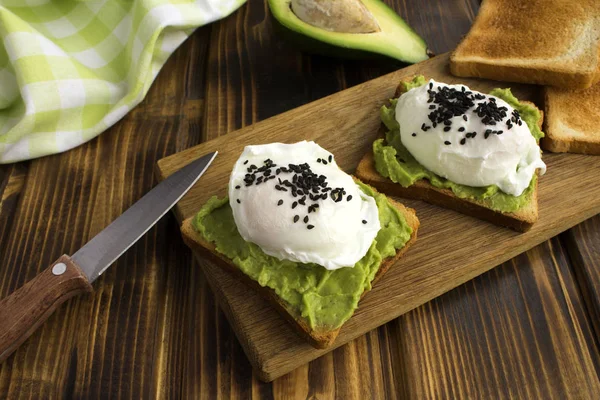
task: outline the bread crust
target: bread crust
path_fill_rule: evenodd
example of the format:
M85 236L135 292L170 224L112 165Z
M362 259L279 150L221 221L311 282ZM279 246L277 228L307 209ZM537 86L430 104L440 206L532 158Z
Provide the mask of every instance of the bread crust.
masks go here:
M486 0L482 5L471 29L452 53L450 59L450 70L453 75L464 77L477 77L505 81L549 85L566 88L583 89L589 87L600 80L600 55L598 49L599 41L597 36L598 22L592 17L600 12L600 7L596 0L581 0L571 4L561 1L530 0L526 2L518 0Z
M538 180L535 186L530 203L515 212L505 213L492 210L476 199L465 199L457 197L451 190L435 187L426 179L420 179L412 185L406 188L382 176L376 171L373 152L369 151L361 160L355 173L358 178L388 195L420 200L484 220L522 232L528 231L538 219ZM403 91L400 83L395 92L395 96L399 97ZM415 76L404 78L402 82L411 82ZM537 124L541 127L543 120L543 114L540 110L541 117ZM382 137L385 130L383 124L380 132ZM535 106L532 102L522 102Z
M306 320L298 316L293 315L291 308L276 293L273 289L262 286L243 272L225 256L217 252L214 244L203 239L193 226L193 216L183 221L181 228L184 241L188 247L198 254L211 260L217 265L232 274L238 279L254 290L266 300L291 324L295 331L315 348L322 349L329 347L333 344L341 328L333 330L326 330L312 329ZM417 233L419 225L419 221L414 210L388 198L391 204L401 212L412 229L412 233L410 238L403 248L398 251L395 256L383 260L371 284L373 286L408 249L417 239ZM369 291L364 291L361 298Z
M564 152L594 155L600 155L600 112L598 108L600 104L600 84L596 84L588 89L582 91L557 89L549 87L544 87L544 106L546 115L544 131L546 135L541 141L542 148L552 152Z
M531 69L531 67L512 65L504 65L494 64L493 60L466 60L461 58L455 51L450 55L450 72L454 75L460 77L474 77L509 82L544 85L554 85L559 87L568 88L584 89L589 87L599 80L600 75L588 72L566 72L558 70L548 69Z

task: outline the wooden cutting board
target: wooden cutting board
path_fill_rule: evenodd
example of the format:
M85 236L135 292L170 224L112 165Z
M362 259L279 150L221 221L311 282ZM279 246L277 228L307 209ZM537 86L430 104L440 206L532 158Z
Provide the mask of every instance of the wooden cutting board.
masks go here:
M401 201L415 209L421 221L418 241L407 253L362 300L356 313L343 327L333 347L318 351L300 338L276 312L256 294L215 265L196 256L251 363L262 380L270 381L391 320L600 212L600 186L597 181L600 165L600 157L566 154L547 154L543 155L549 171L540 180L539 199L540 219L529 232L521 234L463 215L418 201ZM367 152L376 136L380 123L378 110L393 93L401 78L418 74L448 83L461 82L485 93L495 87L511 87L517 97L539 103L538 87L471 79L457 79L449 74L446 54L359 85L160 160L157 166L158 177L162 180L191 161L211 151L218 150L219 155L203 177L177 205L175 211L179 221L193 215L211 195L226 195L230 170L245 145L275 142L293 142L305 139L314 141L334 153L338 164L348 172L353 172L362 156Z

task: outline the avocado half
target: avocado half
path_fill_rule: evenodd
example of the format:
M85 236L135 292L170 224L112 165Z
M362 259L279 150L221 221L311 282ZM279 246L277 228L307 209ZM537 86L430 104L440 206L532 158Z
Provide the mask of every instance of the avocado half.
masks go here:
M362 4L374 19L379 29L373 32L365 33L335 32L308 23L299 18L292 8L292 0L268 0L269 7L276 21L275 27L288 39L304 50L323 55L357 59L378 56L390 57L408 63L416 63L427 59L430 53L424 40L393 10L380 0L361 0Z

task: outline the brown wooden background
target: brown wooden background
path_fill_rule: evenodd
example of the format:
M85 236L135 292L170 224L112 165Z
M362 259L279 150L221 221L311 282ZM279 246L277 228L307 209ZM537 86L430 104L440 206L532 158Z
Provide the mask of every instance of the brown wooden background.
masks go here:
M600 392L600 215L584 223L390 323L269 384L258 382L202 275L179 236L176 220L169 214L95 283L95 293L70 300L4 364L0 365L0 398L307 398L565 398L595 398ZM154 185L153 166L160 158L401 67L390 61L341 61L303 54L272 34L272 21L265 2L253 0L227 19L199 29L170 59L144 102L117 125L92 142L64 154L0 168L0 298L9 294L62 254L74 252ZM452 49L471 24L479 3L475 0L386 1L422 35L436 54Z

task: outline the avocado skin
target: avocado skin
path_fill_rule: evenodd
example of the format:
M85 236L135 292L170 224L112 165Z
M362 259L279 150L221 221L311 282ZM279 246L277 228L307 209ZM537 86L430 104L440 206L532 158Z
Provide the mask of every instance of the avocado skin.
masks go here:
M277 35L293 45L300 50L307 53L329 57L333 57L351 60L374 60L391 61L400 64L400 68L411 64L392 57L377 53L332 45L307 36L286 27L282 24L272 15L272 23L274 31ZM433 55L429 53L430 58Z
M393 56L371 51L357 49L350 47L345 47L324 42L304 34L284 25L275 15L271 9L270 15L274 33L304 52L329 57L333 57L352 60L372 60L393 61L401 67L413 64L405 60L399 59ZM427 48L426 53L429 58L433 57L436 55ZM268 0L269 6L272 1L286 1L284 0Z

